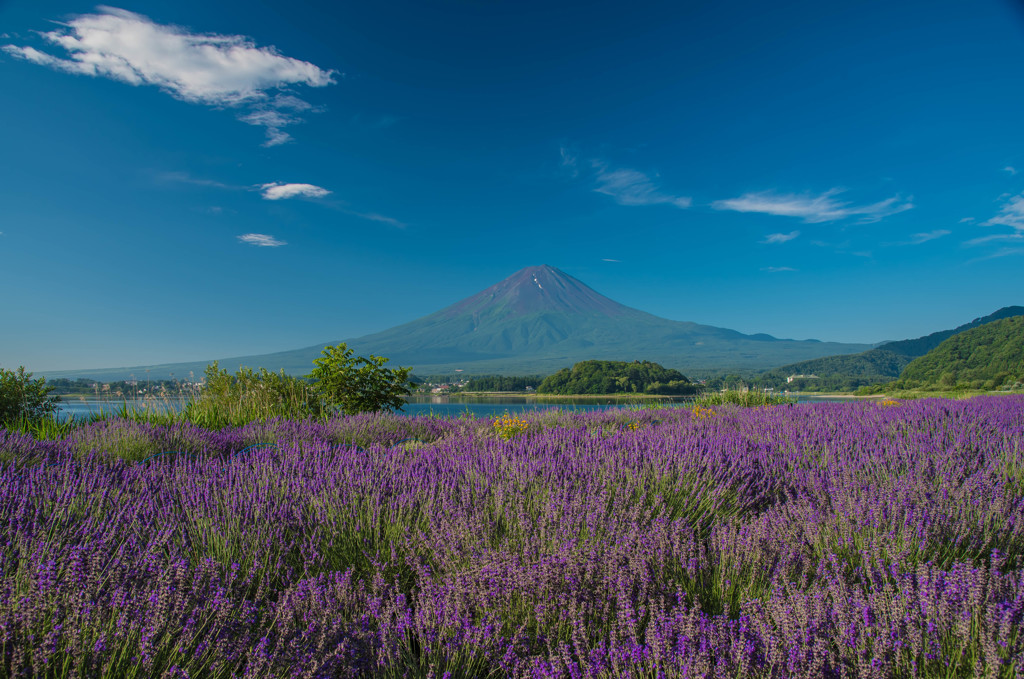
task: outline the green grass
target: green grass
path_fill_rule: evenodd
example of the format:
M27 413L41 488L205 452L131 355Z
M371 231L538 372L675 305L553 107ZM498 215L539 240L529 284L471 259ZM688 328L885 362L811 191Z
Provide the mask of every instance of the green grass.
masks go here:
M690 405L705 407L721 405L737 405L743 407L757 407L762 406L795 403L797 399L778 394L751 390L744 392L729 390L722 392L709 392L697 396Z

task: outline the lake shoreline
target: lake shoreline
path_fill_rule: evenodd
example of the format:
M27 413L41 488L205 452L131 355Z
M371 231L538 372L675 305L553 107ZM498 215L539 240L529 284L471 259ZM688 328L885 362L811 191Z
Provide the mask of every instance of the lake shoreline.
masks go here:
M533 392L459 392L451 394L412 394L416 397L441 398L451 398L456 399L460 397L473 398L522 398L534 400L573 399L594 399L657 400L685 399L696 398L692 395L683 396L677 395L631 394L624 393L612 394L572 394L568 395L548 394L540 394Z

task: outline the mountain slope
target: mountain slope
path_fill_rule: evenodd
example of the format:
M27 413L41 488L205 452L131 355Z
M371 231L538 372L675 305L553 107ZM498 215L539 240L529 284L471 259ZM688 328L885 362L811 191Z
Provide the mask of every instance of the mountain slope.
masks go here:
M935 332L919 338L885 343L879 348L903 355L916 358L924 355L937 347L948 338L971 329L985 325L997 320L1016 316L1024 315L1024 306L1011 306L1002 308L987 316L976 318L970 322L949 330Z
M470 297L437 312L388 330L348 341L356 352L383 355L402 365L413 365L417 374L436 374L461 369L467 372L505 374L551 373L581 360L651 360L682 371L753 368L768 365L782 355L808 357L862 349L863 345L782 340L766 335L746 335L730 329L665 319L615 302L552 266L529 267Z
M906 388L965 385L974 388L997 388L1007 382L1011 383L1024 381L1024 316L1019 315L989 323L950 337L933 350L911 362L900 375L900 384Z
M841 353L863 351L867 345L777 339L768 335L747 335L730 329L665 319L615 302L558 269L546 265L525 268L485 290L427 316L381 332L346 340L357 355L373 354L390 358L393 364L413 367L416 374L441 374L460 369L467 374L549 374L582 360L651 360L686 373L703 374L718 370L755 370L782 363ZM271 354L221 359L221 366L233 370L240 364L305 375L326 344L337 344L336 340L304 348ZM130 372L138 373L146 368L123 368L119 369L52 373L51 377L84 376L96 379L122 379ZM206 363L153 366L151 372L201 375Z
M760 381L777 387L784 384L789 375L817 375L820 381L813 384L809 382L803 386L819 385L826 388L850 388L892 381L916 358L923 356L949 338L969 330L1003 319L1024 314L1024 306L1010 306L952 329L935 332L918 338L890 342L861 353L823 357L782 366L766 372L761 376Z

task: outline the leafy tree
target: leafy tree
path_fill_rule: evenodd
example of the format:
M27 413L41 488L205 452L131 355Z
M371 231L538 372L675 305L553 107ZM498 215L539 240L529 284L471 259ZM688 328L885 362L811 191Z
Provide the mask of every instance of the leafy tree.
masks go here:
M410 368L386 368L387 358L371 355L367 358L353 356L353 352L344 342L334 346L325 346L320 358L313 360L316 367L307 378L314 380L312 387L326 405L339 408L346 414L387 410L400 410L404 404L402 396L410 393L408 387Z
M60 400L60 396L49 396L54 387L45 384L45 378L32 380L32 373L27 373L22 365L16 372L0 368L0 424L9 425L23 419L38 420L55 414Z
M590 360L576 363L571 369L566 368L544 379L537 389L538 393L556 394L560 395L630 393L639 392L661 394L694 394L700 389L679 372L649 361L635 361L631 362Z

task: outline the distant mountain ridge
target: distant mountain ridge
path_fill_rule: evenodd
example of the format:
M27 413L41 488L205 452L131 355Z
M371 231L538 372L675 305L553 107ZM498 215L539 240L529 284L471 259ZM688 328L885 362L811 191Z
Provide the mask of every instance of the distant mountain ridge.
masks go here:
M938 331L918 338L888 342L862 353L830 356L790 364L765 372L760 379L765 383L782 385L789 375L815 375L826 388L835 388L834 382L837 377L847 378L845 387L849 388L891 381L897 378L912 361L929 353L949 338L996 321L1024 314L1024 306L1009 306L1000 309L989 315L977 318L953 329Z
M579 280L549 265L527 267L486 289L425 317L379 332L345 341L359 355L373 354L389 358L393 364L414 367L414 374L453 374L457 368L468 374L550 374L583 360L648 360L690 374L724 370L760 370L774 365L829 355L863 351L871 345L780 339L765 334L747 335L731 329L665 319L621 304L594 291ZM298 374L308 373L325 344L338 344L336 340L299 349L269 354L220 359L221 367L233 370L239 365ZM99 380L122 379L150 368L152 372L201 375L207 363L182 363L119 369L48 372L51 377L89 377Z

